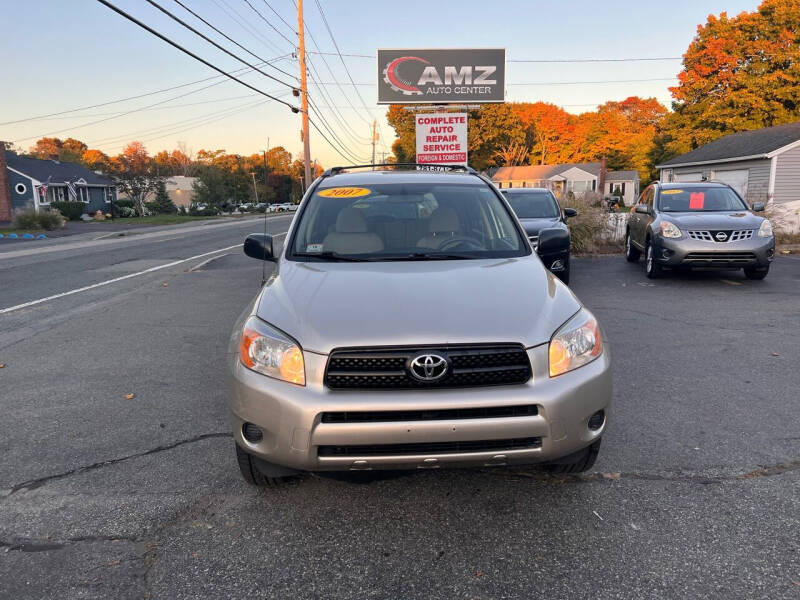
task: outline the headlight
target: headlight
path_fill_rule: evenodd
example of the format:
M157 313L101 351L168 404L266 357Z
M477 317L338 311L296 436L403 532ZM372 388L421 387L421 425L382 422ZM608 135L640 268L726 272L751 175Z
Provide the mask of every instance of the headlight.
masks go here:
M660 231L662 236L666 238L680 238L682 234L679 229L674 223L667 221L662 221L660 224Z
M554 377L582 366L589 363L595 359L602 353L603 347L602 336L597 321L588 310L583 309L556 332L549 344L549 375Z
M286 335L254 316L248 319L243 329L240 344L240 359L243 365L250 369L271 377L299 385L305 385L304 361L302 351L298 344Z
M773 231L771 223L768 219L764 219L761 224L757 233L758 237L768 238L773 236Z

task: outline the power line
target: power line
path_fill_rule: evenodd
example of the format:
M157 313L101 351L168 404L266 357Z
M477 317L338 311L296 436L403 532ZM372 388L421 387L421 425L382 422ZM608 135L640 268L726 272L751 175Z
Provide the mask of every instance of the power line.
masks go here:
M198 61L227 77L270 99L286 106L296 113L300 112L298 108L287 102L264 92L216 66L168 38L137 19L131 15L120 9L107 0L96 0L100 3L154 35Z
M337 121L345 134L356 144L369 143L369 138L358 136L356 132L347 123L346 118L333 107L334 103L332 98L325 88L326 87L316 85L318 80L309 71L309 76L322 97L323 102L327 107L336 121ZM319 73L311 60L307 63L311 66L312 71L319 77Z
M315 0L316 5L322 18L324 24L332 41L349 80L353 86L357 96L367 113L371 114L369 109L354 82L351 74L344 59L341 55L341 51L336 41L321 4L319 0ZM385 148L385 143L383 142L384 136L381 126L379 124L381 145Z
M139 129L123 134L119 134L95 139L86 143L89 145L101 145L110 143L118 140L122 141L126 139L135 139L139 136L150 135L166 129L170 129L199 120L203 120L212 116L240 108L246 105L250 104L250 101L236 106L214 111L209 113L198 115L163 125L143 129Z
M633 62L656 61L662 61L683 60L682 56L676 57L643 57L621 58L600 58L578 59L507 59L506 63L586 63L609 62ZM313 52L310 54L322 54L332 56L342 56L356 58L375 59L377 55L373 55L350 53L342 53L340 54L334 53Z
M208 119L202 122L196 123L190 126L175 130L153 137L149 137L138 140L143 143L147 143L170 136L175 135L214 123L230 117L253 109L268 103L268 100L261 100L257 102L239 109L217 117ZM118 146L115 148L120 149L125 146Z
M331 136L341 147L343 151L350 155L352 160L358 161L362 160L338 137L309 95L309 103L314 113Z
M220 78L222 75L216 75L191 82L169 87L119 99L63 111L0 123L0 126L5 125L17 124L23 122L39 120L43 119L101 107L124 102L150 96L186 87L207 81ZM252 70L248 68L242 68L231 72L235 75ZM283 55L270 60L273 62L282 59L290 55Z
M639 79L617 80L574 81L528 82L518 82L506 83L507 86L524 86L547 85L575 85L629 83L664 81L673 81L677 77L668 77L664 78L653 78ZM331 82L319 82L318 85L340 85L335 81ZM374 83L353 83L354 86L374 86Z
M293 25L292 25L283 18L280 13L277 12L267 0L262 0L265 5L285 24L294 35L297 35L297 31L295 29Z
M112 120L120 117L144 111L199 92L228 82L225 80L221 80L198 89L188 92L163 100L145 106L115 114L112 116L85 123L78 125L51 131L41 134L15 140L15 143L58 134L76 129L87 127Z
M232 20L238 24L241 28L257 39L263 44L271 49L270 51L281 51L280 47L269 39L261 35L261 33L249 24L248 20L244 17L229 4L224 0L220 1L225 5L224 7L216 0L211 0L217 7Z
M244 46L223 32L194 11L179 0L173 0L179 5L216 32L252 56L265 63L267 62L261 57L254 53ZM292 78L297 79L295 75L273 65L269 65L274 69Z
M290 88L295 89L294 85L285 82L265 72L246 61L208 37L172 13L161 6L154 0L145 0L151 5L200 37L220 50L224 52L236 60L252 68L268 78L284 85ZM97 0L104 3L106 0ZM258 59L264 61L259 56Z
M263 16L263 14L254 7L249 0L243 0L262 20L280 36L285 40L294 48L295 44L292 40L287 37L279 30L269 21Z

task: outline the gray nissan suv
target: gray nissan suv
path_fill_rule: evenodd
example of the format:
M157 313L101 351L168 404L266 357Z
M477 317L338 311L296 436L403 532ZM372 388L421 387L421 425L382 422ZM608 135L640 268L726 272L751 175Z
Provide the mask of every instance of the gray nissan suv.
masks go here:
M774 258L775 244L771 223L767 219L753 213L765 210L762 203L755 203L751 209L732 188L725 184L710 182L692 183L655 183L647 187L631 210L625 238L626 259L630 262L637 262L643 252L645 256L645 271L648 278L658 278L668 269L743 269L747 278L758 280L764 279Z
M250 484L273 485L285 476L302 471L336 471L506 465L540 463L550 472L579 472L591 468L597 456L611 401L610 355L597 320L562 282L544 267L506 201L488 180L468 168L429 173L399 166L392 170L331 169L317 179L306 193L279 252L269 235L251 234L243 247L248 256L276 263L273 273L235 326L228 351L230 412L237 458L243 476ZM539 238L539 248L560 244L563 239Z

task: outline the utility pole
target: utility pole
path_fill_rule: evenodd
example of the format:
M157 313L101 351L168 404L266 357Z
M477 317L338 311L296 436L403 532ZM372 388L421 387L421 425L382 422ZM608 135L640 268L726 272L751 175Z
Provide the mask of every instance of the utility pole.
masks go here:
M374 165L375 164L375 160L376 144L378 138L376 128L376 119L373 120L372 135L372 158L371 163ZM374 166L373 166L372 168L374 171Z
M256 175L254 171L251 174L253 181L254 190L255 198L255 203L258 204L259 202L256 184Z
M301 86L302 114L302 131L304 147L304 162L305 184L307 186L311 180L311 169L310 150L309 131L308 98L304 30L303 0L297 0L298 17L299 59L299 63Z

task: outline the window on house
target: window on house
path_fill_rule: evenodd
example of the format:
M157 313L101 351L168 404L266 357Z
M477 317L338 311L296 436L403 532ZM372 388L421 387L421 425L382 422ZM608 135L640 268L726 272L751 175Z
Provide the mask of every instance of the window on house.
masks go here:
M508 183L508 187L509 189L513 187L513 184L510 180Z
M54 186L50 185L47 190L46 197L42 200L41 204L48 204L52 202L61 202L65 201L66 194L65 193L65 187L61 186Z
M114 188L112 187L107 187L109 188L105 188L105 203L109 203L113 202L114 198Z
M89 187L78 187L77 190L78 196L77 200L81 202L88 203L90 202Z

